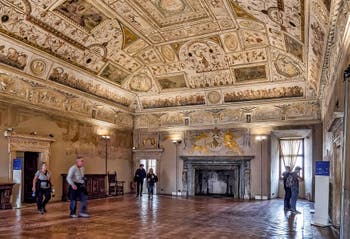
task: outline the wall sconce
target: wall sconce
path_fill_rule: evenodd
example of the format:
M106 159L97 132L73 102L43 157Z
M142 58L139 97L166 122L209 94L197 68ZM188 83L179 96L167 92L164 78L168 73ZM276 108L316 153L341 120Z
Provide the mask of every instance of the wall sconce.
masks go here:
M110 138L110 136L108 135L102 135L102 139L107 140L111 139Z
M181 144L182 140L180 139L174 139L171 141L175 144Z
M258 141L262 141L267 139L268 138L264 135L258 135L260 136L256 136L255 139Z

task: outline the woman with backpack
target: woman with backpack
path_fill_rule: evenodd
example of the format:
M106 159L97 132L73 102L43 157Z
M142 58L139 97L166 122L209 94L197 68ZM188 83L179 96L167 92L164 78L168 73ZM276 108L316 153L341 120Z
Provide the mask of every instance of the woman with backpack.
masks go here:
M42 163L41 168L41 169L36 172L33 181L33 186L32 188L33 194L36 198L37 206L39 213L42 214L46 213L46 209L45 207L51 198L51 193L52 187L51 176L47 168L47 167L46 163ZM46 198L43 200L44 196Z

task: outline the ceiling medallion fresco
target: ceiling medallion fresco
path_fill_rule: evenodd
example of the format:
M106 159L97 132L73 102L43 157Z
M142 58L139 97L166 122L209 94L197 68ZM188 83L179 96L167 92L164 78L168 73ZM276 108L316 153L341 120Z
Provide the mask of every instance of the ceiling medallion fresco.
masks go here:
M130 80L129 86L131 90L141 92L145 92L149 91L152 87L152 82L151 78L147 75L143 73L136 75Z
M129 74L119 68L111 64L108 64L103 70L100 75L102 77L114 83L121 85L123 81L128 75Z
M157 78L159 84L163 90L170 89L183 88L187 87L184 75L181 74L181 75L168 76L168 77Z
M207 99L209 104L217 104L221 103L221 94L219 92L215 91L212 91L207 94Z
M243 82L255 80L267 80L266 69L265 65L261 65L261 66L248 67L238 68L233 69L234 74L236 81L237 82L241 83Z
M0 63L43 79L48 77L73 88L77 88L101 97L105 90L90 90L102 80L113 89L125 91L132 96L143 95L137 108L142 109L208 104L220 104L226 102L266 99L267 90L265 84L273 84L274 89L280 89L281 93L272 92L274 99L286 97L306 97L314 100L318 95L320 72L326 34L329 2L325 0L312 0L311 4L318 11L309 13L304 12L304 0L277 0L267 1L245 0L151 0L147 1L141 0L59 0L28 0L26 6L17 1L3 0L0 9L1 18L0 29L5 42L15 39L25 43L18 48L5 45L0 51ZM252 92L245 92L255 96L239 97L229 101L226 95L227 87L232 87L231 91L243 92L247 84L252 85ZM310 21L309 42L305 45L305 18L309 18L311 13ZM89 87L82 86L82 75L77 67L89 76ZM301 89L290 94L290 81L296 82ZM186 88L186 96L176 98ZM104 97L109 99L114 98L109 93ZM75 78L78 83L72 83Z
M101 22L107 18L103 13L99 11L92 5L86 1L82 0L68 0L59 5L54 11L58 12L76 23L87 30L90 31L100 24Z

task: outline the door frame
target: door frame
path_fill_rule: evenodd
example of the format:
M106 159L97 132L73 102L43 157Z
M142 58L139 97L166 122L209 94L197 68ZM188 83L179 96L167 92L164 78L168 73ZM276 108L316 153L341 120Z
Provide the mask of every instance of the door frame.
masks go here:
M9 177L9 181L16 183L13 190L12 197L12 203L16 208L20 208L22 203L22 195L23 175L23 171L20 180L14 180L14 176L13 163L16 158L16 151L29 152L35 152L39 153L38 163L45 162L49 168L50 150L50 144L56 141L53 138L34 135L19 134L12 132L6 136L8 140L8 147Z
M157 189L158 187L157 194L159 194L159 189L161 189L161 178L160 174L161 170L161 156L164 149L146 149L140 150L134 149L133 152L133 171L132 178L137 168L139 168L140 160L148 160L153 159L151 160L156 160L157 168L155 173L160 179L157 183Z

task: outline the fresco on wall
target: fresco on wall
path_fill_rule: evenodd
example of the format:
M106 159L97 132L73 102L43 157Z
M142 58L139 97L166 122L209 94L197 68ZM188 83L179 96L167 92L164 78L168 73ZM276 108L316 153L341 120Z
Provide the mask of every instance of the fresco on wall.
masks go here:
M178 88L182 88L186 87L186 84L184 75L178 75L174 76L170 76L166 77L158 78L158 81L162 89L169 89Z
M179 106L194 105L198 105L205 104L205 96L201 94L195 94L197 95L179 96L173 97L169 97L162 99L157 98L159 99L142 100L142 105L144 109L154 108L173 107Z
M239 91L229 92L225 93L224 97L224 101L227 102L233 102L244 101L262 99L286 98L291 97L301 97L304 95L303 90L303 88L299 86L294 86L292 87L285 87L268 89L260 90L249 90Z
M106 17L103 13L99 11L92 5L86 1L82 0L68 0L64 2L54 10L62 14L70 19L82 27L83 27L89 31L90 31L98 25L104 20L106 19Z
M286 34L284 34L285 43L286 49L287 52L293 55L302 61L303 61L303 45Z
M123 81L128 75L129 74L125 72L115 66L111 64L108 64L103 70L100 76L105 78L111 81L120 85L121 85Z
M11 48L6 49L4 45L0 45L0 62L5 64L19 69L22 70L24 69L27 63L27 55L23 53L18 51L14 48L10 47Z
M265 65L260 65L262 66L246 67L233 69L234 74L237 82L242 82L254 80L266 80L266 74Z
M215 128L211 130L207 130L193 131L187 132L186 144L187 144L185 149L184 154L193 155L242 155L247 152L248 152L250 144L247 139L248 135L245 130L221 129Z

